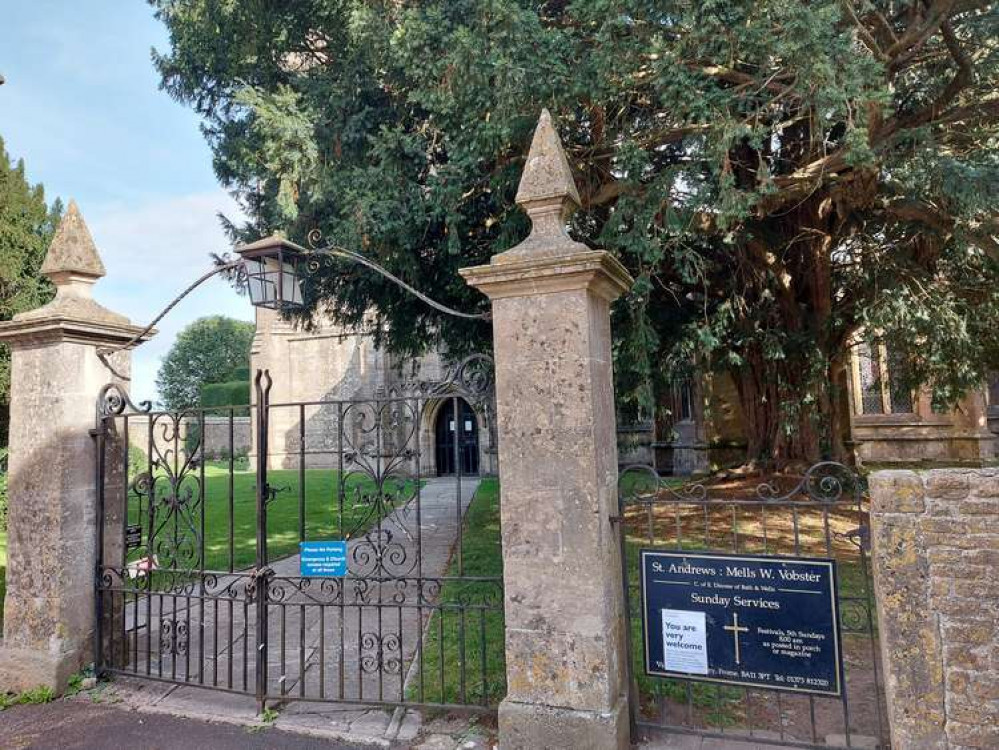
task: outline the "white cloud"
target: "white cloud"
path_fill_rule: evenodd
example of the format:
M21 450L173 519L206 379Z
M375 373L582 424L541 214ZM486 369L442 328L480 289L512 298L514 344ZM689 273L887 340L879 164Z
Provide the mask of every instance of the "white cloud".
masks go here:
M107 269L107 276L95 287L95 297L110 309L128 316L137 324L147 324L186 287L211 268L210 252L226 252L231 248L216 216L221 212L233 220L241 217L236 201L221 190L130 205L80 206ZM156 399L155 376L161 361L181 329L195 319L206 315L221 314L245 320L253 320L253 307L222 279L215 278L206 282L171 311L157 327L159 332L150 342L136 349L133 356L132 395L138 399Z

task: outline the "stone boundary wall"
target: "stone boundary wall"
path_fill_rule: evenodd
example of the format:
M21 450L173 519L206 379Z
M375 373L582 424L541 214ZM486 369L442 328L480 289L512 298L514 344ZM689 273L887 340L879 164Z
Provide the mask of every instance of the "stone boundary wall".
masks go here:
M180 437L176 440L170 419L160 419L155 422L152 439L161 457L172 456L174 452L178 452L181 459L186 455L187 441L186 437L192 428L196 429L198 420L194 418L185 418L182 423ZM229 454L229 417L216 417L206 416L204 442L205 454L209 460L220 460L227 459ZM236 457L247 457L251 449L253 423L250 416L235 416L233 420L233 452ZM149 417L141 415L133 415L128 418L129 430L129 442L145 455L149 449ZM122 420L115 420L120 427Z
M617 430L618 462L621 467L633 464L655 465L655 459L653 446L654 430L651 424L638 424L634 425L618 425Z
M999 470L950 469L926 471L880 471L871 476L873 565L893 750L962 750L966 748L999 748Z
M229 428L229 419L225 417L205 417L205 434L204 438L205 452L209 459L218 458L228 458L230 449ZM252 435L252 420L250 416L240 417L233 417L233 433L232 450L236 457L245 457L249 455L251 449Z

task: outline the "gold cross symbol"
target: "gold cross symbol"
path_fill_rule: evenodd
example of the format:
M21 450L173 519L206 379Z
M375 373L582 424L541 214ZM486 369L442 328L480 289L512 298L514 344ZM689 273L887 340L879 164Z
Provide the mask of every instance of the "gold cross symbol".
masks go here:
M749 628L744 626L740 627L737 613L733 612L733 621L732 625L723 626L724 630L732 631L735 649L735 662L737 665L741 664L740 646L739 637L739 632L749 632Z

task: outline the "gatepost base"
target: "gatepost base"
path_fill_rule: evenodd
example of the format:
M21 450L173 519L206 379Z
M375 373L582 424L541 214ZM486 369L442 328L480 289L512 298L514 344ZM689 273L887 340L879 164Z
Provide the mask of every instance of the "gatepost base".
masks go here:
M498 713L500 744L501 750L561 750L628 750L630 746L630 731L627 698L622 696L612 710L605 712L577 710L567 708L517 702L506 699L501 702Z
M0 646L0 693L5 692L19 693L45 686L58 695L64 692L72 675L80 670L83 665L84 654L66 653L55 655L31 649L17 648Z

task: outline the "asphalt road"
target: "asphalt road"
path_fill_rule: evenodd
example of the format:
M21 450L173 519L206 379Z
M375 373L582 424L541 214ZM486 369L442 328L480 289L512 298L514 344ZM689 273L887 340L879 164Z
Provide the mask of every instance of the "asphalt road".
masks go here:
M42 705L17 706L0 712L0 749L5 750L340 750L371 750L362 746L338 743L270 729L250 732L246 727L212 723L158 714L140 713L111 705L92 703L79 700L64 700Z

